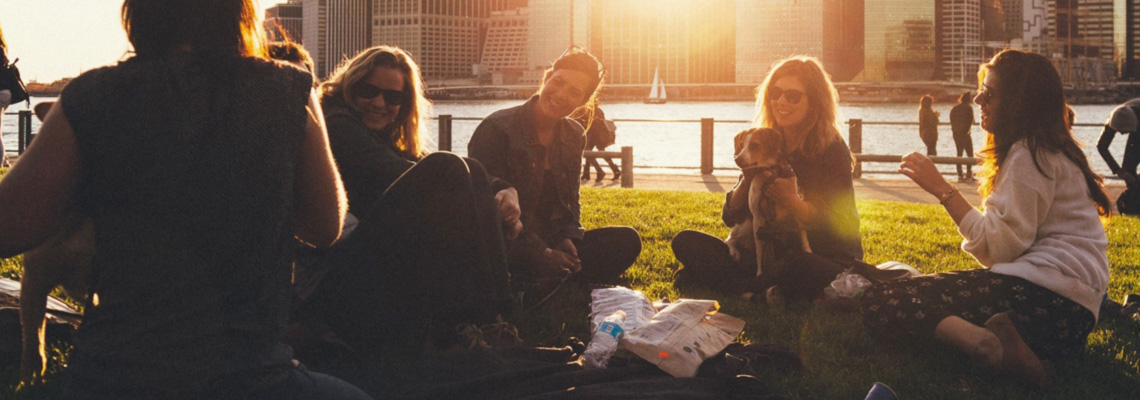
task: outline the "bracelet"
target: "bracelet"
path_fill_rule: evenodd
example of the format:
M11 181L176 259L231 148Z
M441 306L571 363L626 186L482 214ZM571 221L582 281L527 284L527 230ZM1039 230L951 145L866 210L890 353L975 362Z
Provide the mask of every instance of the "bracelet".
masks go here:
M939 203L943 205L949 200L956 195L959 194L959 190L955 188L952 188L951 190L939 196Z
M549 258L551 258L553 251L553 249L551 248L546 248L543 252L544 257Z

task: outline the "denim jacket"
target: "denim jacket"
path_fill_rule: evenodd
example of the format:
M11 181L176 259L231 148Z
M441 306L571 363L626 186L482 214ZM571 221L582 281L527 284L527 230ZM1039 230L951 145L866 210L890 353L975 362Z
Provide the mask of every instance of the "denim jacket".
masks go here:
M551 205L554 211L550 221L543 221L548 231L535 233L552 245L567 237L576 242L581 240L585 231L580 222L579 183L585 139L584 130L578 122L565 117L554 126L555 137L549 150L539 143L532 112L539 97L535 96L522 105L497 111L485 118L475 130L468 145L468 156L482 162L489 175L505 180L518 190L520 207L522 211L524 231L536 221L529 220L534 210L538 210L544 178L544 158L548 157L555 184L558 204Z

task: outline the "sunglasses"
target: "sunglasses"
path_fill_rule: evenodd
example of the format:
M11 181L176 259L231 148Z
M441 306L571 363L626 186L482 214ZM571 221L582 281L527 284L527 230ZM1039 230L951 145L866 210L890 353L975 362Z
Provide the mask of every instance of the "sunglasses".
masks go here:
M992 89L988 87L983 85L979 91L979 95L980 93L982 99L986 102L991 102L996 96Z
M802 91L791 89L786 90L775 86L770 86L768 89L768 100L773 103L779 100L782 95L789 104L796 105L803 99L804 95Z
M362 81L352 86L351 92L353 96L368 100L371 100L382 95L386 104L391 105L401 105L407 97L404 91L384 89L375 86L366 82Z

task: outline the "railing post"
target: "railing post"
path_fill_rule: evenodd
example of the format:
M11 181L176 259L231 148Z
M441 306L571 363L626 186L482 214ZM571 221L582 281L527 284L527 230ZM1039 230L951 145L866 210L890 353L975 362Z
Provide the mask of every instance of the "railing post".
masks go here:
M29 110L20 110L18 113L18 154L22 154L30 143L33 137L32 132L32 112Z
M848 138L848 146L852 154L862 154L862 119L850 119L848 122L849 127ZM852 174L853 179L857 179L861 178L861 163L857 162L853 165Z
M701 175L708 175L713 173L713 131L714 120L711 118L701 118Z
M634 184L633 150L633 146L621 146L621 168L622 172L621 187L626 188L633 188Z
M438 124L438 132L439 136L438 143L438 151L452 151L452 115L448 114L439 115L437 120Z

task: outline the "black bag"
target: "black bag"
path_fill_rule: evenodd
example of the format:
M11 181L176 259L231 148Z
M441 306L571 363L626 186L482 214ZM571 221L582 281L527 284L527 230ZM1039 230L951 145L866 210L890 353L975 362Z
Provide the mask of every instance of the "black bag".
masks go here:
M19 61L17 59L8 64L0 66L0 90L6 89L11 92L11 97L10 104L14 104L20 102L26 102L30 108L30 99L20 75L19 71L15 64Z
M1133 187L1134 188L1129 188L1120 194L1116 202L1117 210L1121 215L1127 215L1140 216L1140 189Z

